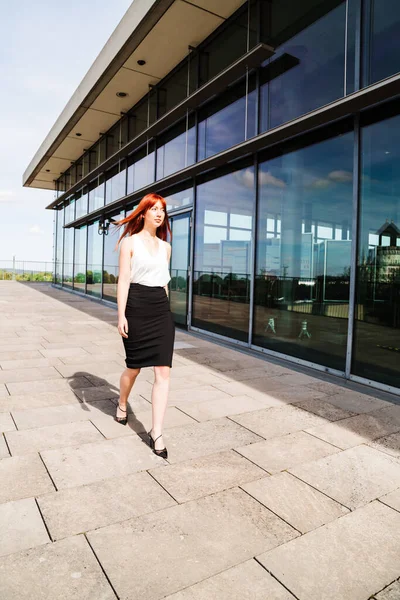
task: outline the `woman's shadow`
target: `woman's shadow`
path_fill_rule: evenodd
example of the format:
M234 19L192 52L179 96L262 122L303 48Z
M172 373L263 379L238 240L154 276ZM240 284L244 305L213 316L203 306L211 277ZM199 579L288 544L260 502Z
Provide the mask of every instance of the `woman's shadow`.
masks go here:
M94 419L98 417L104 420L106 416L113 420L115 415L119 399L119 389L105 379L85 371L78 371L66 378L71 389L79 399L82 410L92 413ZM126 426L134 431L143 439L147 427L136 417L128 398L128 422ZM151 410L151 404L147 400L143 399L143 404L148 403L149 412ZM117 425L116 421L113 422Z

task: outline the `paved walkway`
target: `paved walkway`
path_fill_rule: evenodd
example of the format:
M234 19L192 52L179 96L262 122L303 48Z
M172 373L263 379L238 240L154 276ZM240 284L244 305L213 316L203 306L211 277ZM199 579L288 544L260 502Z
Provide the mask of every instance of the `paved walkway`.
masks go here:
M120 373L124 363L122 343L116 331L116 310L43 284L0 283L0 469L0 600L159 600L294 600L400 600L400 499L400 407L378 397L310 375L178 331L165 436L170 455L168 463L155 456L140 438L151 423L151 369L142 370L130 399L131 413L127 428L113 422Z

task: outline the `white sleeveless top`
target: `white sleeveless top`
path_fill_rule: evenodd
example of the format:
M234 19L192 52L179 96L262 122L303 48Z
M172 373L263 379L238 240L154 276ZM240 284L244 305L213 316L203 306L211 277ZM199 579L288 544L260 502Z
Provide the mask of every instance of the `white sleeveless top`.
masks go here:
M158 238L158 251L152 256L139 235L135 233L132 237L132 243L133 255L131 259L131 271L130 282L152 287L165 287L171 279L169 271L167 248L167 244Z

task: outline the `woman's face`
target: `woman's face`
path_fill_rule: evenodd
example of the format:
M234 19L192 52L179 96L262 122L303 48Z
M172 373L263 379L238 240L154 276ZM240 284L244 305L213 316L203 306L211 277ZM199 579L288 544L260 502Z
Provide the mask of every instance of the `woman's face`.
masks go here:
M163 206L160 200L158 200L155 205L148 209L144 216L145 225L149 225L156 228L160 226L164 222L165 216L165 211Z

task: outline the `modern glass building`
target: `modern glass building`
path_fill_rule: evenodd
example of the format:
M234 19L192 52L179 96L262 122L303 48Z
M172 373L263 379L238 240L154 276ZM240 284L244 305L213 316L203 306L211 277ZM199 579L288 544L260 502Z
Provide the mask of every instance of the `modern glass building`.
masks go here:
M116 302L118 256L112 221L130 212L144 195L152 190L166 196L172 225L171 308L178 325L293 361L400 394L400 2L394 0L187 0L135 0L33 159L24 176L24 185L55 190L55 198L48 207L55 213L55 285L108 302Z

